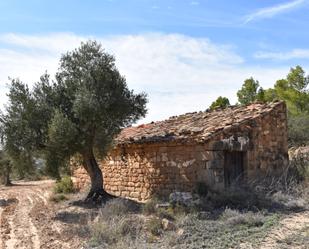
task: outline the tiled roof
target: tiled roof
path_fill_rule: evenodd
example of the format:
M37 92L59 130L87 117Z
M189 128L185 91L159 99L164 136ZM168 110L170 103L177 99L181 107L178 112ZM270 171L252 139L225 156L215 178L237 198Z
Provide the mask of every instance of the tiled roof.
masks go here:
M125 128L121 132L116 138L116 144L135 143L144 143L166 141L183 141L187 140L201 142L208 140L213 135L225 129L237 126L242 123L256 118L271 111L277 107L285 103L278 101L277 102L267 103L255 103L245 106L234 106L224 109L218 109L211 111L189 113L177 116L173 116L166 120Z

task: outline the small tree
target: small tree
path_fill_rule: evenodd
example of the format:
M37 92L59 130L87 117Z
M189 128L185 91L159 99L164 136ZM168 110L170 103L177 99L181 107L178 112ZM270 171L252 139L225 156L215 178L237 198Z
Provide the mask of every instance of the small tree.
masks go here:
M263 89L259 88L259 82L251 77L251 78L245 80L242 86L242 87L237 93L239 103L245 105L253 102L256 100L263 100L262 97L263 93Z
M10 104L7 109L8 114L4 116L4 125L8 130L12 126L17 130L17 134L7 133L7 139L14 149L18 151L31 149L40 151L44 153L49 171L59 177L58 167L77 152L83 157L85 169L91 178L91 187L87 199L96 200L100 197L105 198L109 196L104 190L102 173L97 163L95 155L105 155L113 140L123 127L130 125L146 114L146 105L147 99L144 93L136 94L128 88L125 78L117 70L114 57L104 51L99 43L90 40L87 43L82 43L80 47L63 55L60 60L60 66L56 76L56 82L51 83L48 74L43 75L32 91L29 91L26 85L19 81L13 79L9 96Z
M213 110L217 108L225 108L229 106L230 106L230 104L229 99L225 97L220 96L213 102L212 103L209 108L211 110Z

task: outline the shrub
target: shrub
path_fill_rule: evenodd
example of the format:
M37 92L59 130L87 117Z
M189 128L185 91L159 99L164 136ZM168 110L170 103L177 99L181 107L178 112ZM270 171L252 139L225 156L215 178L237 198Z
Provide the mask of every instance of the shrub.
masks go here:
M266 220L264 215L258 212L254 213L250 211L241 213L240 211L227 208L226 208L224 212L221 215L221 220L232 226L239 225L245 225L249 227L260 226L262 226Z
M210 192L208 196L208 201L212 203L212 205L216 208L226 207L243 209L259 207L261 203L260 204L260 199L258 195L251 190L239 187L240 188L234 187L229 188L231 189L226 189L225 191L221 192Z
M55 194L51 196L49 200L56 203L66 200L68 200L68 198L63 194Z
M156 215L160 218L162 219L165 218L169 220L175 220L175 214L173 208L163 209L165 208L160 208L156 210Z
M156 199L155 197L151 199L146 202L143 207L143 213L147 215L154 214L156 211L156 206L159 202L157 198Z
M149 232L151 232L152 235L159 236L162 232L162 226L161 219L154 217L153 217L146 222L146 227Z
M143 219L136 217L132 217L116 216L112 218L107 221L99 213L99 218L92 224L90 228L91 236L91 244L98 245L105 244L109 245L117 243L122 240L128 237L131 239L135 240L138 236L142 230L143 224Z
M72 180L70 176L63 176L60 181L57 182L54 188L54 192L57 193L62 193L66 194L75 192L74 191L74 188Z
M305 144L309 145L309 131L308 133L309 127L309 116L308 114L304 114L302 115L289 115L288 120L288 127L289 135L288 139L289 143L290 146L294 146L305 145Z
M100 216L106 219L108 219L112 218L116 216L122 216L126 214L136 212L139 208L138 204L130 200L119 198L114 198L107 202L100 210Z

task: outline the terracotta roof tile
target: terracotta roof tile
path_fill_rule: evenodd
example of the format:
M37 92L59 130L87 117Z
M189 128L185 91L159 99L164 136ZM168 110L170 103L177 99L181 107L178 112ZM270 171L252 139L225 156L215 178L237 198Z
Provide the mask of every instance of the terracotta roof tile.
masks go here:
M268 103L256 103L245 106L234 106L224 109L218 109L211 111L189 113L177 116L170 117L169 119L162 121L154 122L133 127L124 128L116 138L116 144L133 143L140 143L179 140L192 140L201 142L209 139L210 136L223 130L236 126L249 120L255 119L271 111L277 107L284 104L281 100L276 102Z

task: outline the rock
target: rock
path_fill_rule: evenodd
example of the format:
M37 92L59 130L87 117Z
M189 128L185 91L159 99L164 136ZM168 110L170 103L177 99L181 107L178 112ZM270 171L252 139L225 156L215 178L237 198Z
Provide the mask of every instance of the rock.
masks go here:
M163 220L162 218L162 222L161 220L163 230L167 231L171 231L176 229L175 224L167 219L165 217Z
M158 203L160 204L156 204L155 207L156 209L161 208L167 209L170 205L169 203Z
M181 205L187 207L191 207L198 204L200 201L199 197L196 195L192 195L192 193L188 192L173 192L175 193L171 193L169 197L170 203L173 205L178 204L176 205Z
M184 233L184 229L178 229L177 234L179 236L183 235Z

